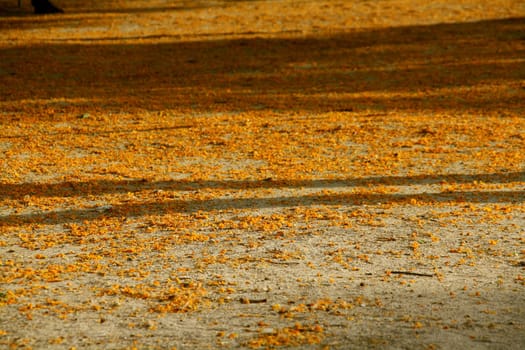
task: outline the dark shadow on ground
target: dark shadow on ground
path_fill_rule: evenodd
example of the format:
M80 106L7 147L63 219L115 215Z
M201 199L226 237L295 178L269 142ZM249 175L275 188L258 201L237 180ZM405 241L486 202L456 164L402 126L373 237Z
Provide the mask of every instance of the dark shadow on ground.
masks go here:
M425 203L498 203L503 202L520 203L525 201L525 190L512 190L490 191L451 191L436 193L417 193L413 194L393 193L354 193L310 194L299 196L289 196L262 198L255 197L243 198L222 198L203 200L167 200L142 203L125 203L106 207L60 210L36 214L13 214L0 217L0 225L9 226L33 223L46 224L57 224L97 219L107 217L136 217L148 215L163 215L171 213L189 213L204 211L273 208L320 205L375 205L379 203L386 204L410 204L415 200L418 204ZM1 185L0 191L6 198L19 199L25 195L42 196L76 196L99 195L106 193L122 193L152 190L192 191L206 189L232 189L239 190L265 188L324 188L348 186L365 186L377 184L388 185L411 185L453 183L501 183L525 180L525 172L503 174L409 176L405 177L377 177L357 179L277 181L178 181L158 182L136 181L98 181L82 183L65 183L53 185L37 184Z
M26 196L57 197L94 196L99 195L159 190L170 191L190 191L211 189L234 190L265 189L306 188L313 188L326 189L340 187L353 187L378 185L399 186L427 185L436 184L455 184L482 183L491 184L519 182L525 182L525 172L512 172L507 173L475 174L471 175L459 174L403 176L383 176L373 177L309 180L283 180L275 181L270 179L258 181L254 180L241 181L237 180L200 181L184 180L162 181L132 180L93 180L85 182L68 182L52 184L40 183L6 184L0 182L0 199L21 199Z
M23 101L36 107L53 108L56 114L102 108L115 111L158 110L172 109L198 111L235 111L264 110L291 111L430 110L437 112L444 110L465 110L489 112L494 110L523 111L525 91L522 82L525 78L524 47L525 17L502 20L375 29L305 37L263 38L256 33L244 33L248 38L226 39L207 35L197 36L181 42L180 37L165 37L167 43L114 43L125 38L107 38L105 43L95 38L83 37L80 43L46 43L28 47L20 46L0 49L0 102L13 102L13 107L5 106L4 112L17 112L16 101ZM508 86L502 90L472 91L474 87L490 87L498 84ZM223 36L237 35L225 32Z
M186 2L179 4L160 6L155 5L147 7L134 6L132 1L114 3L101 1L92 3L85 1L71 3L70 1L53 1L58 6L64 9L66 15L76 15L83 14L87 15L96 14L138 14L158 12L167 12L191 10L204 8L223 7L228 6L228 2L222 3L214 1L198 1ZM26 24L30 25L32 20L37 19L30 4L30 0L22 1L21 5L19 8L17 0L2 0L0 3L0 18L4 17L18 17L12 19L22 25ZM40 18L42 24L63 20L69 20L63 16L54 17L50 16Z
M418 205L424 204L447 203L463 204L472 203L520 203L525 201L525 191L491 191L487 192L475 191L458 191L443 193L395 194L353 194L311 195L267 198L222 198L206 200L170 200L159 202L154 202L131 204L122 204L99 208L77 209L70 209L34 214L14 214L0 217L0 226L14 226L26 224L47 224L52 225L114 217L129 218L151 215L164 215L172 213L187 213L249 209L276 208L321 205L341 205L354 206L403 203L409 204L415 200Z

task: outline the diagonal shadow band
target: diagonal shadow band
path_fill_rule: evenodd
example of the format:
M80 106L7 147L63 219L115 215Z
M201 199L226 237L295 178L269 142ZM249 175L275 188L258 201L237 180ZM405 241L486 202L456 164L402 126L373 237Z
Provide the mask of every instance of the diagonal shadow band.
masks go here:
M303 112L350 110L360 111L413 110L499 112L503 110L521 115L523 108L521 85L524 75L521 44L525 25L525 17L488 20L347 30L315 31L310 36L305 33L277 33L273 30L213 33L207 30L188 33L182 37L175 33L158 35L154 33L135 36L110 37L95 35L70 36L64 35L65 42L47 40L35 45L8 45L0 49L0 77L6 82L0 85L0 100L3 112L18 113L20 104L32 103L34 108L54 108L73 113L92 109L93 104L102 104L106 108L131 111L160 111L168 109L207 113L211 110L238 111L269 110ZM48 22L51 27L58 25L52 18L36 21L31 17L25 24L18 21L0 21L0 31L21 26L38 30ZM75 34L78 18L74 18L70 32ZM485 88L494 84L497 92ZM19 57L24 57L24 65L19 65ZM87 75L84 67L92 67Z
M290 208L300 206L329 205L343 205L352 206L386 204L412 204L421 205L425 204L448 203L461 205L467 203L525 203L525 191L465 191L434 193L400 194L357 194L351 193L322 195L314 194L299 196L264 198L221 198L205 200L171 200L160 202L155 202L118 204L107 208L71 209L34 214L16 214L4 216L0 216L0 226L16 226L26 224L47 224L52 225L108 218L122 217L129 218L151 215L166 215L172 213L192 213L200 211L213 211L272 208Z
M525 182L525 172L508 172L510 173L465 174L422 175L408 176L381 176L357 178L350 178L307 180L224 180L205 180L201 181L183 180L154 181L142 180L97 180L81 182L65 182L53 184L39 183L30 183L14 184L0 183L0 199L21 199L26 196L53 197L68 197L136 192L158 190L187 191L209 189L226 189L239 190L247 189L312 188L352 187L375 185L400 186L441 184L490 183L500 183Z

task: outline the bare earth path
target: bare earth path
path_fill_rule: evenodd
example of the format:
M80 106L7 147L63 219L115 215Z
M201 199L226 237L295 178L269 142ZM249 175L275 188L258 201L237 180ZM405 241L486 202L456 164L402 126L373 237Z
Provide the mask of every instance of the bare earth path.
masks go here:
M1 1L0 29L0 349L523 349L525 344L525 8L522 1L307 0L257 1L53 1L66 10L64 15L33 17L27 0L19 10L15 1Z

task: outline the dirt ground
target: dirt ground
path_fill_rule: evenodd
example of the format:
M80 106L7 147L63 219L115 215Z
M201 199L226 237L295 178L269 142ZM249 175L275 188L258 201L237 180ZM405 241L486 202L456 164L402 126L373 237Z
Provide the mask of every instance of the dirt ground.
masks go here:
M29 1L0 0L0 349L524 349L525 337L525 2L508 0L419 1L414 0L122 1L53 1L66 11L61 15L33 16Z

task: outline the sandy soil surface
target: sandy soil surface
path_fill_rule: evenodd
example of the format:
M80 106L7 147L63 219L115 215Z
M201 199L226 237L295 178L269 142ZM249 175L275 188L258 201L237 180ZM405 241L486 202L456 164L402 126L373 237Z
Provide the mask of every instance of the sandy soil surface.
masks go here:
M307 0L241 1L53 1L65 10L64 15L32 16L29 1L1 1L0 8L0 349L523 349L525 342L525 6L522 1Z

